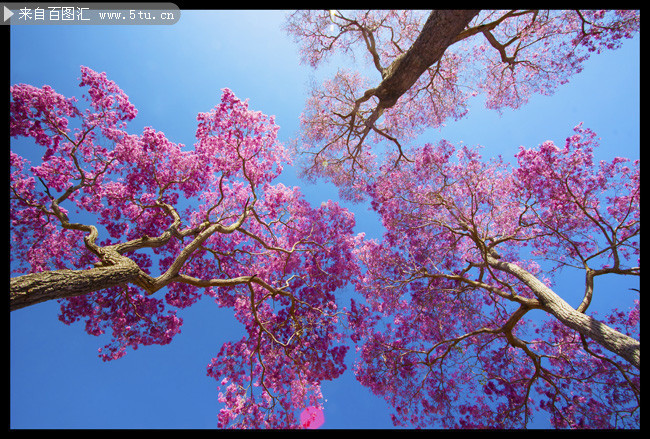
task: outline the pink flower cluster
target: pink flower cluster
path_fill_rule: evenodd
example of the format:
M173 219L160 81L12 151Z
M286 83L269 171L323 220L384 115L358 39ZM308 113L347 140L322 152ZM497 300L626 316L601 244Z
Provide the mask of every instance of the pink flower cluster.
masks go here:
M299 45L303 61L315 68L334 55L346 55L359 64L358 71L339 69L334 77L314 86L301 119L300 150L308 153L305 174L312 178L323 177L339 187L343 197L358 199L365 186L379 172L373 157L398 149L402 154L398 161L410 157L404 150L426 128L443 126L449 119L456 120L466 116L469 98L483 93L487 109L520 108L534 94L551 94L580 70L591 53L620 47L621 42L637 34L640 24L639 12L632 10L615 11L593 10L481 10L440 59L430 66L410 89L400 96L396 104L376 116L377 100L365 98L377 88L395 62L406 52L419 35L428 16L427 11L296 11L288 18L286 29ZM374 72L375 78L365 77Z
M590 52L616 47L638 29L638 13L595 11L482 12L469 26L484 25L466 39L472 43L447 52L393 108L374 114L375 99L360 99L371 85L359 73L342 71L313 92L303 119L303 148L316 159L306 163L305 176L330 178L348 199L368 198L387 230L380 243L354 234L355 215L331 200L313 208L298 189L273 182L293 157L278 140L274 118L252 110L229 89L223 89L220 104L198 116L194 148L171 142L164 133L146 126L140 135L126 131L137 112L125 93L104 74L82 66L85 108L48 87L11 86L10 135L30 139L44 153L33 165L12 146L10 160L11 271L16 274L110 266L109 250L133 261L142 273L137 284L121 285L60 301L62 323L84 322L87 334L112 336L99 353L103 361L117 359L142 345L169 344L181 330L180 311L207 295L221 307L231 308L243 331L242 339L224 344L206 370L219 384L220 428L297 428L309 426L322 406L321 383L343 374L350 340L357 346L360 360L353 368L359 381L393 405L395 425L512 428L526 426L539 410L547 413L556 427L636 427L640 416L639 370L558 321L530 282L553 288L561 269L584 269L587 287L580 312L588 312L594 277L608 275L639 276L640 164L620 157L595 163L596 134L579 124L561 147L549 141L534 149L521 148L512 167L499 158L483 160L477 148L457 147L446 141L410 148L408 161L401 150L373 151L367 146L410 141L426 127L465 115L467 99L481 89L490 108L519 107L531 93L549 93L578 70ZM418 35L424 15L414 11L371 11L350 16L298 12L287 26L302 42L305 59L315 66L334 49L351 53L356 45L366 46L372 62L387 68ZM620 333L639 339L640 304L628 311L615 310L599 320ZM358 294L348 308L340 308L339 291L351 283ZM348 134L364 131L353 145ZM548 312L541 321L531 313Z
M395 407L395 425L517 428L525 426L539 409L550 413L556 427L633 427L639 423L639 371L592 341L582 341L580 334L548 315L541 325L527 319L527 306L540 307L535 291L518 277L502 268L496 261L512 262L552 287L555 270L583 268L589 276L640 274L634 260L639 254L640 213L639 164L620 158L595 164L592 150L598 145L595 134L579 125L562 148L546 141L536 149L520 149L514 170L499 159L483 161L477 150L465 147L457 150L447 142L421 147L413 162L388 172L371 187L372 206L381 216L387 231L382 242L366 241L356 250L365 272L354 283L368 304L351 307L352 339L359 344L361 359L355 370L360 381ZM638 340L638 307L627 312L615 311L602 321L613 328ZM463 395L473 395L471 402L463 402Z
M140 346L145 346L154 344L163 345L170 343L175 335L181 332L182 319L176 316L176 311L165 311L164 301L140 295L134 287L128 286L124 290L118 287L104 290L99 292L76 297L62 301L59 320L68 325L81 320L85 320L85 329L88 334L98 336L104 334L107 330L111 331L111 342L98 350L100 357L105 361L119 359L127 353L126 349L130 347L135 350Z
M135 262L143 273L155 279L158 274L176 273L164 292L151 296L134 285L120 286L62 300L60 320L67 324L84 321L87 333L94 335L111 334L111 341L99 351L102 360L113 360L142 345L167 344L180 332L182 321L176 310L191 306L204 294L213 297L219 306L231 307L247 335L238 343L224 345L208 368L208 374L227 385L220 399L225 405L219 417L222 426L302 426L298 415L306 407L321 407L320 381L338 377L345 369L346 350L335 293L359 271L352 253L363 237L353 235L354 215L331 200L313 209L298 189L272 183L290 157L278 138L274 118L252 110L229 90L224 88L221 101L212 111L199 114L194 149L169 141L163 133L146 126L141 135L127 133L127 123L137 115L126 94L103 74L82 66L80 86L87 88L87 109L77 108L75 99L66 99L47 86L40 89L25 84L11 87L11 136L31 137L45 150L40 161L32 165L16 151L10 151L11 183L12 271L17 274L58 269L89 269L102 258L88 244L89 234L75 224L89 224L99 229L98 247L123 248L123 255ZM78 119L73 130L70 118Z

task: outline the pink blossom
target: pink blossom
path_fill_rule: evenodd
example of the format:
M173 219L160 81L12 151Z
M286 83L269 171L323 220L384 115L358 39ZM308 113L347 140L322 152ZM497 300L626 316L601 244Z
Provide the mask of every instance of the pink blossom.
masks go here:
M595 163L592 150L599 145L595 134L579 125L561 148L548 141L536 148L522 149L517 156L518 164L514 169L499 159L483 160L477 149L464 147L457 150L446 141L420 148L413 161L381 176L371 188L372 206L380 215L387 230L381 242L365 241L356 251L366 270L354 283L368 305L352 304L349 319L353 342L358 342L361 359L354 369L360 382L394 406L394 425L518 428L526 425L536 410L548 411L556 427L632 427L638 424L638 370L594 341L588 341L586 352L579 333L557 320L539 300L538 291L501 266L500 260L519 267L548 287L562 286L562 278L554 275L559 268L586 267L588 276L640 274L631 257L638 253L639 213L638 165L631 170L624 159ZM613 329L638 340L638 315L635 309L626 312L614 310L603 322ZM536 326L524 318L529 306L549 312L544 324ZM468 394L474 395L471 403L459 402Z
M327 179L340 188L342 196L357 200L363 197L362 192L381 170L374 159L388 151L398 152L395 161L408 161L410 142L426 128L443 126L447 122L465 117L470 97L483 94L487 107L496 110L522 107L534 93L549 95L580 71L591 53L619 48L622 42L638 33L640 20L639 11L531 10L481 10L445 51L391 107L379 109L379 102L373 94L420 34L429 14L425 11L363 10L341 11L296 11L288 17L286 29L298 45L303 62L315 67L336 56L344 56L355 69L338 69L334 76L314 85L301 118L301 135L297 150L309 153L302 164L306 177Z
M335 292L359 272L353 252L362 238L353 235L354 215L332 201L313 209L298 189L272 183L291 157L277 138L278 128L273 117L252 110L229 90L224 88L220 103L208 112L198 114L195 147L173 143L160 131L146 126L140 135L126 132L127 123L138 114L125 93L104 74L82 66L80 86L86 88L86 108L77 107L76 100L65 98L46 86L41 89L25 85L11 87L11 136L32 137L43 152L41 162L32 166L14 150L10 154L12 271L17 274L63 269L88 270L95 266L112 266L103 253L112 250L136 264L142 277L161 286L152 290L141 283L124 284L61 300L60 320L67 324L83 321L87 334L111 338L98 354L105 362L118 359L140 346L169 344L181 330L182 320L177 310L194 305L204 294L214 299L218 306L231 307L245 334L240 341L225 344L208 366L208 374L220 383L223 408L218 417L221 427L301 427L300 411L305 407L321 407L320 383L344 373L346 352ZM102 228L97 239L92 237L92 227ZM78 118L77 128L71 131L70 118Z

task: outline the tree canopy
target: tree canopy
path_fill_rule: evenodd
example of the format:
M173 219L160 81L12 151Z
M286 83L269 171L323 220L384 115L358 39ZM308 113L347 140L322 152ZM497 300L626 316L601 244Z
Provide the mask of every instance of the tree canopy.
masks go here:
M99 350L103 361L117 360L138 346L170 343L183 327L178 312L207 295L232 312L244 329L242 338L225 343L206 369L220 385L219 427L277 428L302 427L320 421L321 383L341 376L351 344L361 353L353 371L360 382L392 405L395 426L525 428L537 411L547 412L554 427L637 428L640 422L640 305L597 318L588 314L598 277L640 277L640 162L621 157L598 162L593 157L600 140L590 128L577 125L560 146L548 140L535 148L521 148L512 164L499 157L482 158L480 148L421 140L422 132L466 115L468 98L482 93L489 109L519 108L535 93L549 94L580 71L589 54L616 48L639 30L639 11L298 11L287 17L286 30L297 40L304 61L315 67L336 52L364 58L380 77L374 82L365 78L365 70L343 70L311 90L301 122L301 136L290 149L278 141L275 119L255 110L225 87L215 108L198 114L194 147L171 142L164 133L148 126L136 135L128 127L138 114L126 93L104 73L81 66L82 100L64 96L49 86L11 85L10 136L30 138L43 154L35 164L10 150L11 311L53 299L60 301L62 323L84 322L88 334L111 333L111 342ZM354 233L354 214L332 201L312 208L298 188L273 182L295 160L308 180L323 178L351 200L367 199L387 230L380 241ZM563 270L578 270L584 277L583 300L575 309L560 296ZM347 305L336 294L348 284L358 293Z

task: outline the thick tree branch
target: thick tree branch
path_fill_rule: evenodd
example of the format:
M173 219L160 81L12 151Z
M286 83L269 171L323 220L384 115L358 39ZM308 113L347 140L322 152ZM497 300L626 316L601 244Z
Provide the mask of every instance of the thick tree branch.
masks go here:
M640 342L626 335L619 332L599 321L573 308L557 294L538 279L532 274L515 264L496 259L488 255L487 262L491 266L514 276L526 284L542 303L544 308L569 328L573 329L597 342L606 349L620 356L636 367L640 369Z
M144 274L136 263L123 256L117 264L85 270L58 270L33 273L10 279L10 311L12 311L46 301L50 300L74 297L100 290L129 283L136 283Z
M174 223L159 237L143 237L123 243L102 247L96 244L98 232L96 227L69 222L67 216L59 208L54 200L52 206L63 227L67 229L79 230L88 232L84 239L87 248L97 255L100 260L93 269L81 270L56 270L29 274L12 278L10 284L10 311L49 300L73 297L116 286L132 283L144 289L148 294L152 294L176 279L181 268L192 253L210 236L215 233L232 233L241 226L252 207L247 202L241 215L232 225L224 226L219 223L202 225L196 228L178 231L180 220L176 213ZM166 244L173 235L187 236L198 235L180 253L166 272L156 278L147 274L132 260L120 253L132 251L145 247L159 247Z
M431 65L440 60L446 49L455 42L458 36L466 27L471 20L478 14L479 10L434 10L425 23L421 32L410 48L385 69L382 82L375 88L373 93L379 100L379 108L391 108L397 101L418 79Z

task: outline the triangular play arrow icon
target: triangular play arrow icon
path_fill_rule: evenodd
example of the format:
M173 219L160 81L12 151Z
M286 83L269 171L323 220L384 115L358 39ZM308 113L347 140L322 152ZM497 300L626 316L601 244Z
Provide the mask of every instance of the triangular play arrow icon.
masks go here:
M5 6L4 7L4 21L7 21L14 13Z

